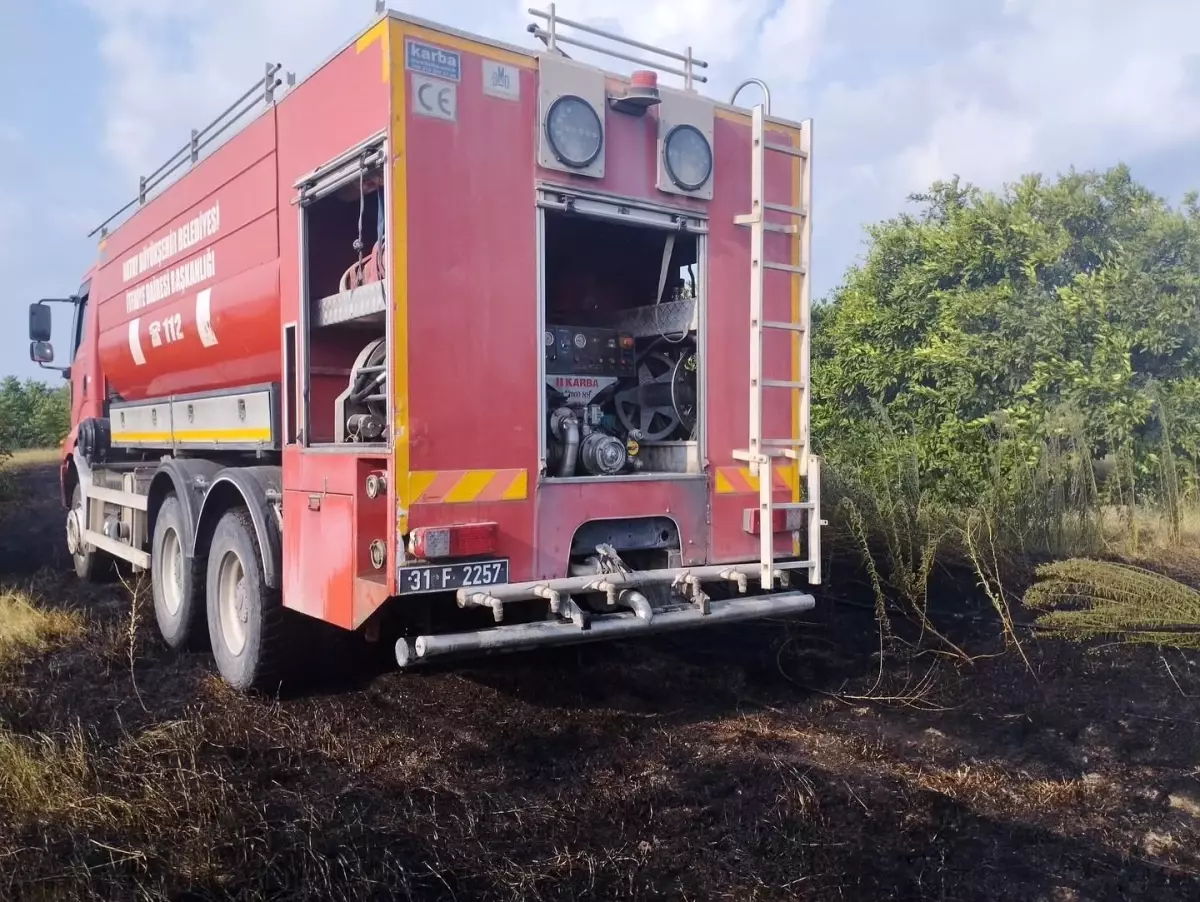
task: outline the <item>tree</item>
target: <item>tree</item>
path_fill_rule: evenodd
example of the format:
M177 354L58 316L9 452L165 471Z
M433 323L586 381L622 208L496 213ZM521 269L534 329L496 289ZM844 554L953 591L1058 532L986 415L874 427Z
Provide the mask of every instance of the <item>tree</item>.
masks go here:
M8 450L48 447L59 445L69 429L69 388L65 385L55 389L35 380L20 381L16 376L9 376L0 381L0 446Z
M992 463L991 447L998 430L1033 449L1059 426L1058 411L1079 411L1086 440L1097 457L1119 444L1144 442L1154 427L1155 391L1172 406L1174 438L1184 449L1200 450L1200 209L1192 196L1177 210L1133 181L1127 168L1119 166L1103 173L1069 173L1051 184L1033 174L997 193L983 192L956 180L937 183L913 200L923 206L918 215L903 215L869 229L870 246L863 264L852 269L817 318L813 346L814 434L825 456L850 462L870 446L872 421L881 408L893 425L915 435L925 487L951 502L967 502L976 497Z

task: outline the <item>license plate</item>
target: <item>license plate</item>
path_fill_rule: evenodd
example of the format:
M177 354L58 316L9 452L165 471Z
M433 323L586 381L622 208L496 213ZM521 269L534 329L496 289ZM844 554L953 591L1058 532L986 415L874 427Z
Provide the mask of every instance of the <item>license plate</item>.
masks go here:
M400 568L398 588L400 594L413 594L444 591L462 588L484 587L509 583L509 560L490 560L455 564L406 567Z

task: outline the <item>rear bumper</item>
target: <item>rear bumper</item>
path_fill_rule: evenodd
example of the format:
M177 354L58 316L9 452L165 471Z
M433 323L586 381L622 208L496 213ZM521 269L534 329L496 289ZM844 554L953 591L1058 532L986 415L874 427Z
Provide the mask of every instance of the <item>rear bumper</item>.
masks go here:
M650 618L624 611L603 614L582 625L568 621L547 621L498 627L468 632L421 636L414 640L402 639L396 645L397 662L404 669L435 658L460 656L465 657L657 634L711 625L802 613L812 609L816 603L812 595L795 592L718 601L713 600L704 605L681 605L676 608L656 610Z
M696 601L703 596L702 584L714 582L733 582L741 593L746 591L750 580L761 576L761 567L757 562L699 567L638 571L607 572L581 576L490 586L482 590L458 589L457 602L460 607L488 607L493 610L497 624L503 620L503 604L539 598L549 600L551 612L558 614L573 593L602 593L608 596L609 604L615 604L621 590L668 584ZM782 587L788 587L791 571L808 570L809 582L815 584L816 568L812 561L776 561L771 583L778 581Z

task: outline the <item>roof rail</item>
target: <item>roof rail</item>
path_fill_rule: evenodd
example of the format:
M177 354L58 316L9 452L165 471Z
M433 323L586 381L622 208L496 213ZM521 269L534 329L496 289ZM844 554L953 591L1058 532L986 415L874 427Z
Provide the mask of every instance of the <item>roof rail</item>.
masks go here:
M132 207L145 205L150 191L164 183L168 177L185 164L193 165L199 161L201 151L215 141L219 136L262 102L269 104L274 102L276 89L283 83L277 76L282 64L276 63L266 63L264 76L204 128L191 130L191 140L148 176L140 177L138 195L109 217L87 236L92 237L99 233L102 237L108 234L108 226ZM289 84L293 83L293 76L289 73Z
M694 90L694 82L706 83L708 77L694 73L695 68L708 68L708 63L693 57L691 46L682 54L657 47L599 29L585 24L560 17L556 13L556 5L551 3L548 10L528 9L528 14L547 21L549 27L543 28L532 22L528 27L528 31L543 41L552 52L562 52L557 45L566 44L683 77L685 90ZM683 69L638 57L613 49L582 41L570 35L564 35L559 32L559 26L564 26L684 63Z

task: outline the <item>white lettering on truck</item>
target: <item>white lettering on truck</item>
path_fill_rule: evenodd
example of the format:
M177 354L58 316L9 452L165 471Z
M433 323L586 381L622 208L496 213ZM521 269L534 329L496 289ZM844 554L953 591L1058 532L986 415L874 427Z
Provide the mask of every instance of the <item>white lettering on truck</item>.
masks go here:
M577 376L555 375L547 377L551 386L563 395L569 404L587 404L603 390L614 384L619 380L615 377L603 376Z
M122 280L127 283L166 263L179 254L184 252L216 234L220 227L220 210L218 201L210 208L201 212L193 218L159 238L149 242L137 253L122 262Z
M161 275L151 279L126 293L126 312L135 312L170 297L187 292L190 288L214 278L216 271L214 250L210 248L202 254Z

